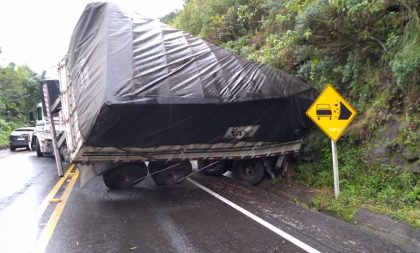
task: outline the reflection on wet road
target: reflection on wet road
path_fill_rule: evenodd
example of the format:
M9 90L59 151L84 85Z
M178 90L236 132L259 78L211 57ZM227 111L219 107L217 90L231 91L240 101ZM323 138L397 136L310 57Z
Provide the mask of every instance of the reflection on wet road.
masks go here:
M157 188L151 180L146 180L139 186L128 190L110 191L104 186L100 177L96 177L82 187L78 181L49 241L46 252L239 252L276 252L281 249L293 252L303 252L295 246L217 200L188 182L172 187ZM54 160L50 158L37 158L33 152L21 151L0 158L1 187L0 232L0 246L3 252L32 252L39 241L42 233L46 230L48 221L54 214L54 208L49 208L41 217L39 212L42 202L58 180L54 166Z
M275 234L186 181L173 187L155 187L153 183L147 181L132 189L107 191L100 178L94 178L91 182L81 187L75 187L63 215L47 248L47 252L198 252L304 252L291 243Z
M18 152L0 151L0 252L33 252L36 248L43 252L125 252L306 252L311 248L324 252L403 252L400 248L352 225L338 220L326 215L303 208L255 187L246 186L226 177L218 178L195 175L193 179L171 187L157 187L149 177L134 188L123 190L108 190L103 183L101 177L94 177L88 182L82 184L76 170L67 177L59 179L55 167L54 159L48 157L38 158L34 152L22 151ZM303 248L290 242L294 238L311 247ZM44 204L56 196L63 202ZM57 194L51 189L57 189Z
M19 150L8 155L3 154L8 151L1 151L3 155L0 160L0 247L2 252L28 252L33 246L37 239L39 228L39 215L38 208L46 194L50 189L57 177L53 172L54 167L49 158L41 159L37 158L34 152L22 151Z

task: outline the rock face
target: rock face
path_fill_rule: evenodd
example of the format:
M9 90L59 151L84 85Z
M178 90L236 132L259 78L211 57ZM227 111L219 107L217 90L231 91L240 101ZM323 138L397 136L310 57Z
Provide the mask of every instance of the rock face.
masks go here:
M379 131L371 139L372 143L366 151L365 154L366 161L373 162L383 162L391 165L403 170L418 173L420 173L419 150L419 141L417 136L420 136L420 129L417 129L415 137L412 141L416 143L408 142L402 145L399 141L405 130L401 123L397 121L392 121L385 124L383 128Z

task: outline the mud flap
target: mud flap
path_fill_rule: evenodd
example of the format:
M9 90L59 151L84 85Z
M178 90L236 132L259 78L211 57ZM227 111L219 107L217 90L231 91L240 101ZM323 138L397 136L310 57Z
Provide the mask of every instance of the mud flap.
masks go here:
M286 154L279 156L275 165L275 170L279 176L285 177L289 178L291 176L287 176L291 173L293 173L293 171L290 171L290 167L289 164L292 158L293 153L286 153Z
M264 165L269 175L273 178L280 176L284 176L287 172L287 168L289 167L284 165L288 162L288 156L290 155L289 153L285 153L285 154L278 156L277 160L273 168L272 163L270 163L270 160L264 160Z
M83 186L91 180L96 176L100 176L101 175L106 171L114 166L114 162L95 162L97 163L78 164L76 165L80 172L80 186Z
M276 178L275 169L277 168L273 168L272 161L273 160L267 159L261 159L263 160L263 164L266 171L270 176L272 179L275 178Z
M275 166L276 171L277 171L281 172L282 170L283 165L285 158L286 155L280 155L278 158L276 163Z

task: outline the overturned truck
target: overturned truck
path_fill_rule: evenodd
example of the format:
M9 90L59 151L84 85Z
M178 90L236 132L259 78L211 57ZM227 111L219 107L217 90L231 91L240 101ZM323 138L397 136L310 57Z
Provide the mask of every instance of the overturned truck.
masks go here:
M133 186L147 176L151 176L158 185L176 184L192 173L191 161L198 161L198 170L214 175L220 175L230 170L237 179L249 184L257 184L267 171L271 173L285 164L287 155L300 151L301 139L312 125L305 112L315 98L316 92L302 80L272 67L248 61L201 39L152 19L136 14L126 14L113 4L105 3L91 3L85 9L73 32L68 54L59 66L62 113L65 129L66 142L71 161L93 169L102 177L109 188L121 188Z

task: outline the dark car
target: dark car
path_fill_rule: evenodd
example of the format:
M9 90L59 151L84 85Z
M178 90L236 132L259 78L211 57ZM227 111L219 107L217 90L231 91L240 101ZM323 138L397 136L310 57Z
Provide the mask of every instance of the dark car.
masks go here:
M30 151L30 144L35 127L24 127L24 128L20 128L16 129L10 134L9 139L9 147L11 151L15 151L17 147L18 148L25 148Z
M319 121L321 117L328 117L331 121L332 117L332 111L329 104L317 104L316 107L316 113Z

